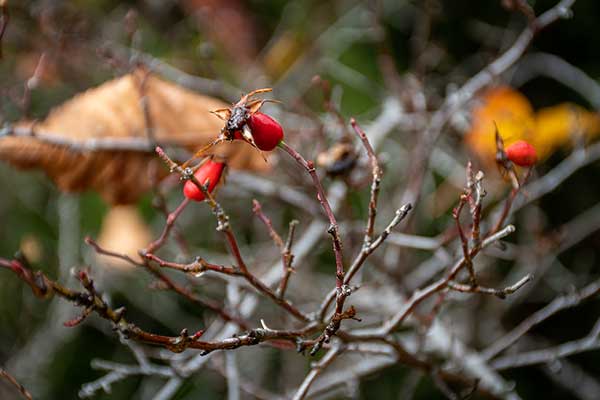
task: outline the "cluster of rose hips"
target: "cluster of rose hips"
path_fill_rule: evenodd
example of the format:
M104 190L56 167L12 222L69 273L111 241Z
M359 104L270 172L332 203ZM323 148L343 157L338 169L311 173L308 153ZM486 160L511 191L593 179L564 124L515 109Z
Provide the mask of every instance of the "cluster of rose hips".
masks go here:
M272 89L258 89L244 96L230 108L217 110L213 113L226 122L219 137L207 146L196 153L194 157L201 156L206 150L223 141L241 140L245 141L261 151L273 151L283 139L284 135L282 126L274 119L268 115L260 112L259 110L266 100L252 100L252 95L269 91ZM208 158L197 170L193 175L202 186L208 184L207 191L211 194L220 181L225 170L225 163ZM189 180L184 185L183 193L189 199L197 201L205 201L205 195L195 183Z
M261 151L272 151L281 143L284 137L283 128L275 119L259 111L262 106L267 100L258 100L252 99L252 95L272 91L267 88L255 90L244 96L230 108L220 109L212 112L226 122L220 135L212 142L196 153L193 158L201 156L211 147L224 141L243 140ZM202 185L207 185L206 190L211 194L221 180L227 164L210 158L200 165L194 175L195 179ZM537 160L536 149L526 141L519 140L506 147L504 153L507 159L518 166L527 167L533 166ZM183 193L189 199L197 201L205 201L205 193L193 182L189 179L184 186Z

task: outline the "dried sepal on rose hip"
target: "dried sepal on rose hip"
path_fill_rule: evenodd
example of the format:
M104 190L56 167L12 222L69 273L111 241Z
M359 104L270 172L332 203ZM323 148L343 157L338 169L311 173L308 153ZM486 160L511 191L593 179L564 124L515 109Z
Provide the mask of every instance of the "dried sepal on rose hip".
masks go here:
M211 112L224 121L225 125L216 139L196 152L193 157L184 164L184 167L188 165L190 161L203 155L211 148L224 141L243 140L262 151L270 151L274 149L283 138L283 129L279 123L269 116L259 112L260 108L267 102L277 102L276 100L264 99L254 99L253 97L259 94L271 92L272 88L257 89L245 95L241 96L240 100L234 104L229 108L223 108Z
M195 179L201 184L205 186L208 182L207 193L212 193L220 182L224 179L226 164L223 162L216 161L212 159L208 159L200 166L194 174ZM202 190L191 180L187 180L184 185L183 192L186 198L196 201L203 201L206 197Z
M523 140L519 140L506 147L505 151L507 158L515 164L522 167L530 167L534 165L537 161L537 154L535 148L529 143Z

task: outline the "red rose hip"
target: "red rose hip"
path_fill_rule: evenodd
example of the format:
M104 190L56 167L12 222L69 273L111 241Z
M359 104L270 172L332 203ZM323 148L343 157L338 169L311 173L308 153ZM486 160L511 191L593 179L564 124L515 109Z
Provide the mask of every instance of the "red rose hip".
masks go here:
M283 129L279 123L271 117L260 112L256 112L248 118L247 124L250 129L254 142L259 149L265 151L271 151L280 143L284 136Z
M194 176L200 184L204 185L209 180L208 191L210 194L220 181L225 167L225 163L209 160L202 164L194 174ZM205 194L196 185L192 180L187 180L184 185L183 192L186 198L197 201L201 201L205 200Z
M529 143L523 140L519 140L506 147L505 152L508 159L518 166L527 167L531 166L535 164L537 160L537 156L535 148Z

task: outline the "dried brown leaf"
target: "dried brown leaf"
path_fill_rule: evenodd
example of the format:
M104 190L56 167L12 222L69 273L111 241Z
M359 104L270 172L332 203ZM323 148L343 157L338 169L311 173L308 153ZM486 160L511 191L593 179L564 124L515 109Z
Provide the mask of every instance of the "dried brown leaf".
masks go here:
M98 239L98 244L103 247L120 254L124 254L139 262L142 261L137 250L144 248L152 239L152 234L149 227L142 218L139 212L135 206L127 205L129 206L118 206L112 207L104 217L101 230ZM99 255L98 257L102 260L103 264L125 269L131 269L132 265L120 259L113 257Z
M159 171L162 175L165 168L150 165L157 161L151 146L137 150L80 150L68 143L88 144L97 139L118 141L136 138L142 141L147 137L146 120L141 102L142 95L146 96L153 135L157 142L181 146L192 151L212 141L219 133L223 123L209 111L228 106L220 100L194 93L139 69L132 73L105 83L78 95L53 110L44 121L35 124L23 122L17 128L30 128L37 137L21 136L8 136L0 139L0 158L20 168L41 168L64 191L73 192L96 190L109 204L123 204L132 203L151 188L151 171ZM233 169L264 170L268 168L258 152L243 143L226 143L215 148L214 153L226 158ZM49 138L65 139L66 144L48 143Z

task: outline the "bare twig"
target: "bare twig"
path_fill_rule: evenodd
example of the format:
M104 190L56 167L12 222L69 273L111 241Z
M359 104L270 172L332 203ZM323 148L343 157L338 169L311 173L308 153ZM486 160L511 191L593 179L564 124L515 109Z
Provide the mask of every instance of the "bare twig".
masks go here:
M142 67L141 72L141 78L136 75L139 81L137 87L140 97L139 102L144 119L145 131L146 136L149 142L149 148L152 149L157 145L154 124L150 108L150 100L147 93L147 86L148 82L151 77L151 70Z
M149 253L153 253L157 250L163 246L176 221L176 220L186 207L189 204L190 200L186 197L175 210L167 215L166 222L164 229L160 236L145 249L140 251L141 256L144 257Z
M276 246L283 250L284 243L279 234L275 230L270 219L263 213L261 204L255 199L253 201L253 211L258 218L262 221L267 228L268 232Z
M574 90L585 98L596 110L600 109L600 86L597 81L589 76L582 70L554 54L539 52L528 54L522 58L515 67L515 73L511 80L516 87L520 87L526 82L537 76L546 76L553 79Z
M564 357L588 351L600 349L600 320L598 320L588 335L580 339L563 343L554 347L499 357L491 362L491 366L497 370L501 370L520 367L552 361Z
M322 185L317 173L313 162L307 160L295 150L282 141L279 146L286 152L301 166L308 172L312 179L317 192L317 197L328 218L330 224L327 230L327 232L331 235L333 243L333 249L336 261L336 287L340 290L342 289L344 277L344 271L342 250L342 246L340 237L338 224L325 193Z
M369 158L371 164L372 174L371 194L369 204L369 211L367 225L365 229L364 246L368 247L371 244L373 233L377 212L377 204L382 176L382 172L378 162L377 157L365 133L353 117L350 122L354 130L361 140Z
M295 229L299 222L296 220L292 220L289 224L288 235L284 247L282 251L283 267L284 269L282 278L281 278L277 293L280 298L284 298L286 290L288 285L289 279L291 275L295 270L292 265L294 260L294 256L291 251L291 248L294 238Z
M384 324L381 330L388 334L395 330L414 310L420 303L431 296L447 287L448 283L454 279L454 278L466 264L466 260L464 256L456 262L447 275L422 289L415 291L403 306L400 311L395 314L391 319ZM480 250L497 241L515 231L514 225L508 225L497 233L483 240L480 248L475 248L471 249L470 256L471 259L480 252Z
M454 209L452 213L453 217L455 220L457 229L461 243L463 255L467 269L468 269L471 286L476 286L477 282L470 254L469 243L467 238L463 230L460 220L460 215L464 206L468 202L468 197L467 193L460 196L459 203Z
M486 360L490 360L510 346L534 327L559 312L566 309L575 307L600 293L600 281L597 280L576 292L561 296L556 298L546 306L529 316L509 332L497 340L481 353Z
M357 272L360 270L368 256L376 250L386 239L390 234L393 228L396 226L405 218L412 207L410 204L406 204L396 211L395 217L392 220L380 235L367 247L362 247L360 252L356 257L351 265L345 278L345 284L348 285ZM325 319L325 314L331 303L336 298L336 291L331 291L322 303L318 312L319 318L321 320Z
M342 317L346 315L343 311L343 306L346 298L351 294L351 290L348 284L361 267L369 255L382 244L389 235L394 227L405 218L412 206L407 204L397 211L395 216L391 222L375 241L372 241L373 232L377 210L377 202L381 177L381 171L374 151L365 133L356 122L353 118L351 123L356 133L361 140L366 150L371 162L372 170L372 176L371 195L369 205L369 213L362 249L353 262L346 277L342 277L342 286L336 282L336 290L329 293L323 302L318 313L320 320L324 319L328 308L335 297L336 301L336 306L330 322L323 333L318 339L311 353L318 351L322 343L327 343L330 337L334 335L339 328ZM350 312L349 317L354 319L354 312ZM353 310L352 306L348 311Z
M50 279L41 272L32 272L19 260L9 260L0 258L0 266L11 270L22 280L29 285L36 296L41 297L48 297L54 294L85 308L90 308L101 317L111 322L114 328L123 334L126 338L163 347L173 352L181 352L188 348L202 350L204 355L216 350L234 349L244 346L256 345L266 341L279 340L289 341L295 344L297 339L315 331L317 325L311 324L300 330L278 330L259 328L251 330L241 335L217 341L201 341L200 339L204 331L199 331L192 335L188 335L187 329L183 329L179 336L173 337L155 334L143 330L124 318L125 308L114 309L109 306L95 290L93 282L85 271L80 271L78 276L87 293L79 292L69 289Z
M0 137L6 136L29 137L34 139L40 142L68 148L72 151L130 151L147 153L151 153L150 141L144 137L116 138L97 138L81 140L76 140L56 132L52 132L40 131L34 128L14 126L8 125L0 129ZM179 143L161 141L162 146L175 146Z
M31 395L24 386L19 383L14 377L5 370L2 368L0 368L0 376L9 382L15 387L16 387L20 394L25 398L29 400L33 400Z
M294 395L292 400L300 400L304 399L307 394L310 387L319 374L331 364L343 351L343 346L336 346L331 349L316 363L314 365Z
M292 315L297 319L304 322L308 322L309 318L287 300L281 298L258 278L254 274L250 273L241 254L237 241L229 223L229 218L221 206L210 193L205 186L200 183L194 176L190 168L183 168L168 157L160 147L156 147L156 151L159 156L165 162L172 172L176 171L181 175L182 179L189 179L202 191L218 222L217 230L224 233L232 255L236 261L236 263L241 275L256 289Z
M500 289L488 288L477 285L467 285L456 283L452 281L448 282L448 288L459 292L468 293L475 293L488 294L493 295L502 299L515 292L533 279L533 275L527 275L521 279L513 285Z
M132 365L117 363L111 361L99 360L92 360L91 366L94 369L109 371L109 373L94 381L83 384L79 392L79 397L84 398L94 397L98 391L102 390L109 394L111 385L129 377L138 375L153 376L168 378L174 376L174 372L171 368L152 364L143 366L141 365Z
M91 238L87 237L85 240L86 244L92 246L97 253L100 254L120 259L132 265L144 268L166 285L166 287L192 302L201 306L209 309L217 314L226 321L231 321L246 329L247 325L246 322L222 308L217 302L209 299L202 299L192 293L192 292L178 284L154 266L147 262L141 263L134 260L130 257L124 254L120 254L103 248ZM154 259L154 257L146 254L146 260Z

